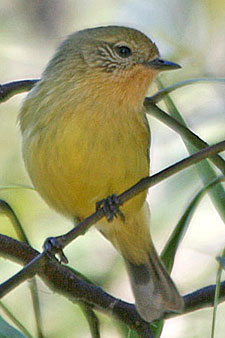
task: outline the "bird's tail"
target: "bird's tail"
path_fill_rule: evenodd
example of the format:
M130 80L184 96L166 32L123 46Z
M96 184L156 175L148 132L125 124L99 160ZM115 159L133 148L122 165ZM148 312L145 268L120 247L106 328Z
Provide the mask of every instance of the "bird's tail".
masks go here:
M133 216L125 215L125 223L117 218L110 224L103 221L99 227L101 231L113 244L121 253L125 261L134 295L136 302L136 306L139 313L144 320L151 322L162 317L165 312L182 312L183 308L183 300L159 257L152 242L149 228L150 214L148 204L144 203L143 207Z
M132 287L137 309L143 319L149 322L151 322L162 317L164 313L172 311L173 312L182 312L184 304L182 298L176 288L176 287L165 268L153 246L151 245L148 256L148 262L144 264L134 264L125 259L126 264Z

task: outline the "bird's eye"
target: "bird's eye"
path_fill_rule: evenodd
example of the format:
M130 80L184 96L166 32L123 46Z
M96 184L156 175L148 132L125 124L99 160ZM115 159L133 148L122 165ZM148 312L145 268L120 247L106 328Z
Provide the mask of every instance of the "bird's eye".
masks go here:
M127 46L117 46L115 49L117 53L120 57L125 58L129 57L132 53L131 49Z

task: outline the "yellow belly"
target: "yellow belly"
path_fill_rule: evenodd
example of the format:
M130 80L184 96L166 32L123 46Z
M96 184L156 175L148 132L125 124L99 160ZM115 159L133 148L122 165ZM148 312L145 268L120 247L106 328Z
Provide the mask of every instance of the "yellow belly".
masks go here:
M48 204L65 215L82 219L95 211L96 202L114 193L119 194L134 184L140 179L148 175L149 169L148 149L149 145L149 131L143 116L118 116L101 118L92 112L90 116L74 114L70 121L62 118L59 124L51 124L40 130L33 131L30 136L24 139L24 159L32 181L35 187ZM125 204L123 210L125 214L136 213L143 203L146 196L145 192Z

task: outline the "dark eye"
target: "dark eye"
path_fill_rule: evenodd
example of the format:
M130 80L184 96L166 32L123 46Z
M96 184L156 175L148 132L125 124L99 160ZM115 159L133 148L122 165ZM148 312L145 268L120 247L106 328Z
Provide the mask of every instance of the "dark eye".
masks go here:
M132 53L131 49L127 46L117 46L115 49L117 53L120 57L125 58L129 57Z

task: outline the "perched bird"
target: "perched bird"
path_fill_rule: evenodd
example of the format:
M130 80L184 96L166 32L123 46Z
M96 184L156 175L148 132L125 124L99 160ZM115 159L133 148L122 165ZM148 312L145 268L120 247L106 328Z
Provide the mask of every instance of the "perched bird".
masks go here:
M79 31L69 36L60 46L48 64L40 80L28 94L22 106L19 117L23 141L23 155L26 167L35 188L49 205L72 220L82 220L95 211L95 203L113 194L120 194L142 178L149 175L149 158L150 132L143 102L149 86L160 71L179 68L177 64L160 59L157 47L148 37L135 29L117 26L106 26ZM183 301L162 263L153 245L149 230L150 216L145 191L120 207L125 219L118 217L109 223L105 217L96 226L123 256L130 279L138 311L143 319L150 322L159 318L168 311L181 312L183 308Z

